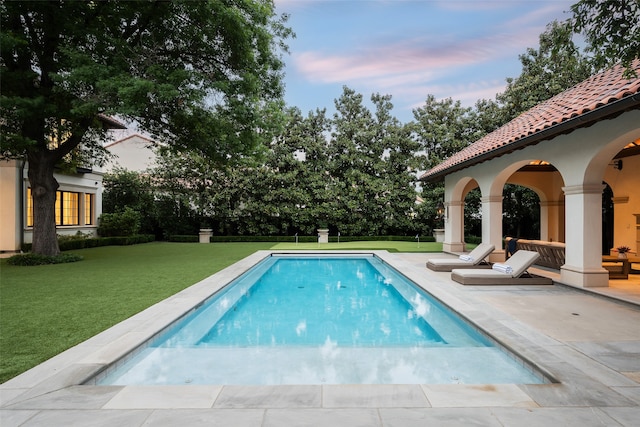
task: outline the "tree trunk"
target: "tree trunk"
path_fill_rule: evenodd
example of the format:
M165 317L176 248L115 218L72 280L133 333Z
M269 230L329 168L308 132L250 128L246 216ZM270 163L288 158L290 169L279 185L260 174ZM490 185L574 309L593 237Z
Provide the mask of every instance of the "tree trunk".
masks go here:
M59 186L57 181L54 176L54 162L52 158L45 153L37 152L28 154L28 159L29 165L28 174L33 200L33 229L32 252L43 255L51 256L55 256L60 254L56 231L55 210L56 192Z

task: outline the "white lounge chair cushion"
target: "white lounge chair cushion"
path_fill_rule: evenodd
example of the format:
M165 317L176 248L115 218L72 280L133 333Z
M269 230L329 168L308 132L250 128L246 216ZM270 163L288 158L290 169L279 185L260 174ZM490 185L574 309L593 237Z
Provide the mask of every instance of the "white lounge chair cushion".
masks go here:
M525 250L518 250L518 251L507 260L506 260L504 264L511 266L513 270L512 277L518 277L524 273L530 266L534 264L536 260L540 257L540 254L537 252Z
M523 250L519 250L502 264L506 265L512 269L512 273L503 272L496 269L484 269L452 270L457 274L465 277L484 278L516 278L522 275L540 256L537 252Z
M451 266L452 269L458 266L464 267L478 265L495 249L494 245L481 243L468 254L463 254L471 258L471 260L463 259L463 255L456 258L435 258L427 260L427 266L431 265L440 267L445 266Z
M481 243L468 254L469 257L471 257L473 262L477 261L481 261L489 255L495 248L495 246L490 244L485 243Z
M454 266L458 265L465 266L469 265L473 265L473 263L468 261L463 260L458 258L436 258L432 259L429 259L428 262L434 265L450 265Z

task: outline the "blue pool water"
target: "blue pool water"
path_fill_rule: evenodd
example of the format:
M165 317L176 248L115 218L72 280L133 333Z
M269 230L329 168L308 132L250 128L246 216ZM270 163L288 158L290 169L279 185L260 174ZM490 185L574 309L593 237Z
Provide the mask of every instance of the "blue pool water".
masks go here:
M456 383L540 383L544 380L512 356L492 344L490 340L375 256L316 256L271 256L225 288L158 336L139 352L101 378L98 384L225 384Z

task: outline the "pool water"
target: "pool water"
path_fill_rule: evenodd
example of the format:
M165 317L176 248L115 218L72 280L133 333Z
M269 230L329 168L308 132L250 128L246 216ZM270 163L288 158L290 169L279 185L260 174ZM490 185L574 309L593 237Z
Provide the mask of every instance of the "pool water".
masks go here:
M467 383L541 383L544 379L495 344L485 336L375 256L274 256L269 257L163 332L134 356L99 379L99 384L364 384Z

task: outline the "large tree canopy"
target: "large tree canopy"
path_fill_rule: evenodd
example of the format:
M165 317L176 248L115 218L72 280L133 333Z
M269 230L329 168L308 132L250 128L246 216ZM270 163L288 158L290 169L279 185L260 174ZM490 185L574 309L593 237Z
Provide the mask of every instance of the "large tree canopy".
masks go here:
M70 157L99 161L104 130L100 118L113 115L139 123L140 127L175 150L194 151L217 163L223 163L234 155L251 153L258 145L259 139L268 136L272 121L260 119L270 116L275 104L280 105L282 92L281 75L283 64L279 53L286 48L284 42L291 34L283 18L276 17L272 0L238 1L115 1L68 1L0 2L2 52L0 67L2 84L1 103L2 158L28 159L34 209L33 252L51 255L58 254L53 211L58 184L54 178L54 167Z

